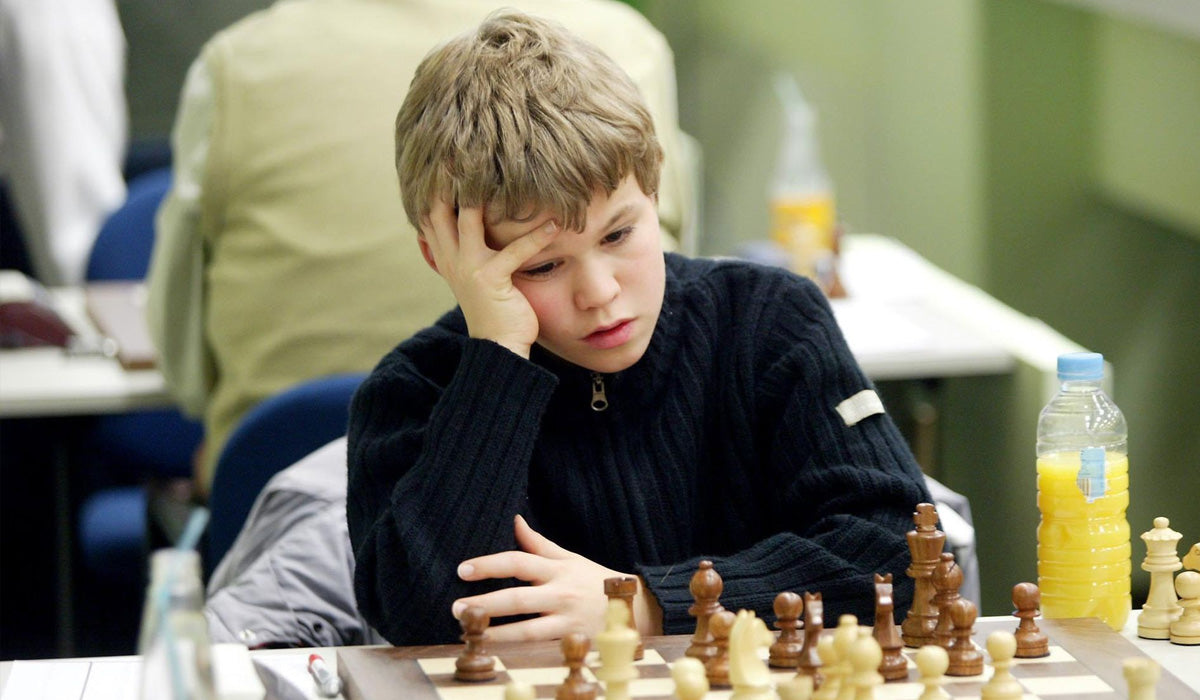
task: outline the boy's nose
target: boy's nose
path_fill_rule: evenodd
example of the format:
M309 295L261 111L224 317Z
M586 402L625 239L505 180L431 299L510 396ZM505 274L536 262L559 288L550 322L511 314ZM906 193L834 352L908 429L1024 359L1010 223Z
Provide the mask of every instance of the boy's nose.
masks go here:
M575 303L579 309L588 309L602 307L614 300L620 291L620 286L612 270L603 264L592 263L583 265L576 285L575 296Z

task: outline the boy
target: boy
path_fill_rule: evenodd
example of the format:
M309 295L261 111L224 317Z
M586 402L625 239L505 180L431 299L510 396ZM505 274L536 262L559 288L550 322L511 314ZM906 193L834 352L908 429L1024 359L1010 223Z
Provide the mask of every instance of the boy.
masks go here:
M845 345L827 304L813 283L785 272L742 263L691 260L662 253L654 204L661 156L649 117L628 77L598 50L546 21L513 13L493 15L473 34L456 38L430 54L418 70L396 121L396 164L406 213L418 229L421 252L455 294L459 307L388 354L355 395L349 429L348 524L356 558L356 596L365 618L394 644L454 642L462 632L455 619L467 605L480 605L492 616L491 640L552 639L573 630L600 631L605 603L602 579L621 574L641 577L634 616L643 634L691 632L689 582L700 559L711 558L724 580L723 605L769 616L777 592L822 591L829 620L844 612L873 617L873 572L894 574L898 609L912 599L905 535L915 503L929 499L917 464Z

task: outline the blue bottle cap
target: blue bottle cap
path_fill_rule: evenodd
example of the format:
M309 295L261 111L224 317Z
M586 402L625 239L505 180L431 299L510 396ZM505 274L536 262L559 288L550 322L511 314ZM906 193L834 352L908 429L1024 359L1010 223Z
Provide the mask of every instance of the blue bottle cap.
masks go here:
M1063 381L1072 380L1091 380L1102 379L1104 372L1103 357L1100 353L1088 352L1078 352L1059 355L1057 362L1057 374L1059 379Z

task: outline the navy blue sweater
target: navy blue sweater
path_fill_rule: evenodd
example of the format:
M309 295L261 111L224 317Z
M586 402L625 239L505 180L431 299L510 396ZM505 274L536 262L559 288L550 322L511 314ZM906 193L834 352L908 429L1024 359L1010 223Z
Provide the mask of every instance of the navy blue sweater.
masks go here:
M385 356L354 397L349 428L348 526L356 558L355 586L359 607L368 621L394 644L450 643L462 633L450 610L452 600L520 582L462 582L455 569L463 559L516 548L512 519L518 512L551 541L609 568L641 575L663 608L665 633L691 633L689 581L700 559L711 558L725 583L720 602L728 609L751 609L770 621L774 597L783 590L822 592L827 621L849 611L868 624L873 617L873 572L894 574L897 620L912 600L906 539L915 505L930 498L915 460L889 416L879 412L848 427L834 407L871 386L852 356L821 292L810 281L780 270L734 261L691 260L668 253L666 293L662 313L645 357L626 371L603 376L609 409L592 411L592 373L534 347L529 361L490 341L469 338L461 311L453 311Z

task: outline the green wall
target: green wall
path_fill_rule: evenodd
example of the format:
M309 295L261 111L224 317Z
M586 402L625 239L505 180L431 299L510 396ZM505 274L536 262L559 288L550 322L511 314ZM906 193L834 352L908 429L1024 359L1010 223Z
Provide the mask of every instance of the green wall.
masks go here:
M1115 371L1115 397L1129 418L1133 484L1130 520L1134 532L1135 600L1149 580L1137 567L1145 551L1138 537L1156 515L1168 515L1187 545L1200 540L1200 322L1200 139L1200 39L1074 6L1045 0L921 0L898 3L881 0L692 0L643 0L637 4L667 35L676 51L682 124L705 149L704 253L729 253L766 231L766 199L781 125L768 80L775 70L791 71L819 113L821 147L837 189L839 214L851 230L892 234L938 265L1109 359ZM1013 375L942 382L933 395L942 418L936 476L973 499L986 614L1006 613L1012 584L1035 577L1034 421L1047 389L1040 368L1022 363Z

